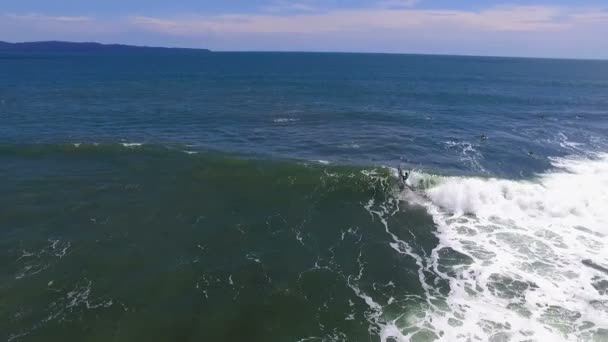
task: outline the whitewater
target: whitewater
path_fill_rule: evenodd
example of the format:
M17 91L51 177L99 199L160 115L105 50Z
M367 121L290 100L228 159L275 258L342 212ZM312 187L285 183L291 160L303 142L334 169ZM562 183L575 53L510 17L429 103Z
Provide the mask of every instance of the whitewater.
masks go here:
M400 200L425 207L436 224L439 243L425 261L425 267L449 282L450 291L448 297L430 293L431 300L422 318L411 317L407 324L432 331L431 338L443 341L602 341L608 339L608 239L608 154L598 154L591 158L579 157L552 158L553 169L528 180L514 180L472 177L442 177L414 171L408 180L414 192L407 190L399 195ZM425 340L402 332L409 327L394 320L383 324L383 341ZM456 250L448 257L441 251Z

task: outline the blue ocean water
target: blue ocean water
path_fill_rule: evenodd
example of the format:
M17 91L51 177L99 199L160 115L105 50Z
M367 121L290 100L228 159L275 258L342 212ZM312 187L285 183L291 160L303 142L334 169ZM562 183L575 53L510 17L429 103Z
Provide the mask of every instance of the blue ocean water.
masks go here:
M320 160L361 165L393 164L401 158L411 166L443 171L508 176L529 175L550 167L545 158L573 153L563 142L586 144L592 150L600 149L601 139L606 133L605 109L608 105L608 62L594 61L368 54L262 53L217 53L200 55L194 53L172 56L31 56L3 59L1 65L2 80L0 132L4 142L114 142L119 141L187 145L195 149L208 149L282 159ZM487 135L488 141L479 140L481 135Z
M608 341L608 116L608 61L374 54L277 53L183 53L169 54L0 54L0 305L0 340L18 341L112 340L317 341ZM399 187L395 166L412 170L404 190Z

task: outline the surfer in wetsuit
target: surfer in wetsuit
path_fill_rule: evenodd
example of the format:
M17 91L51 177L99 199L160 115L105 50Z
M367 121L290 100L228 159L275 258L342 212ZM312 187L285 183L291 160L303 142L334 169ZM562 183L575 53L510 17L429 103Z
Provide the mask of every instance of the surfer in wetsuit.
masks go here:
M409 176L409 172L404 172L401 168L401 166L398 166L398 169L399 185L402 190L406 186L406 182Z

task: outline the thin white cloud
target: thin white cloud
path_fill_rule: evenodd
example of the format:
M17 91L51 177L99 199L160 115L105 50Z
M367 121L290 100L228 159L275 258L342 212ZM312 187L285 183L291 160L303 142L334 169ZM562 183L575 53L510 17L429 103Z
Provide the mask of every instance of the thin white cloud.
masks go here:
M10 18L15 19L35 21L46 21L67 22L86 22L94 20L90 17L82 16L52 16L35 13L30 13L28 14L7 14L6 16Z
M280 1L276 1L270 5L264 7L261 9L265 12L272 13L297 12L314 12L319 10L319 8L312 4L304 2L294 2L282 0Z
M599 22L608 23L608 9L601 9L603 10L594 11L590 11L572 14L572 17L578 20L579 20L587 22Z
M378 5L378 7L385 8L405 8L412 7L419 3L421 1L417 0L382 0Z
M301 0L296 2L288 0L276 0L269 5L268 5L261 8L262 12L275 14L279 13L281 14L302 12L303 13L310 13L314 12L319 13L325 13L337 10L341 9L340 8L318 0ZM362 6L346 7L346 8L363 10L376 9L397 9L410 8L421 2L419 0L380 0L366 6Z
M186 35L209 31L231 33L285 33L316 34L345 32L428 30L511 31L555 31L569 27L578 18L583 18L585 13L579 13L579 17L572 15L566 10L558 7L540 6L512 6L510 7L499 7L478 11L407 9L384 9L380 8L340 10L324 13L282 15L278 14L238 14L209 16L189 15L165 18L149 17L132 17L130 22L149 30L155 30L173 34Z
M107 41L107 37L122 32L131 26L126 20L121 18L118 22L106 20L100 20L95 18L84 16L55 16L36 13L18 14L11 13L5 14L0 13L0 40L11 41L55 40L92 41L90 40Z

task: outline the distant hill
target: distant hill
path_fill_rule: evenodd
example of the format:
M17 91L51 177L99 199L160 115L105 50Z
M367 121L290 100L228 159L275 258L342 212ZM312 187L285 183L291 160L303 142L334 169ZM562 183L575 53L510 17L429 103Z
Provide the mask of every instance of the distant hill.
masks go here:
M130 52L169 52L188 51L211 52L210 50L204 49L172 48L157 47L137 46L117 44L103 44L92 42L74 42L52 41L29 42L11 43L0 41L0 52L16 52L20 53L29 52L61 52L74 53L97 52L119 53Z

